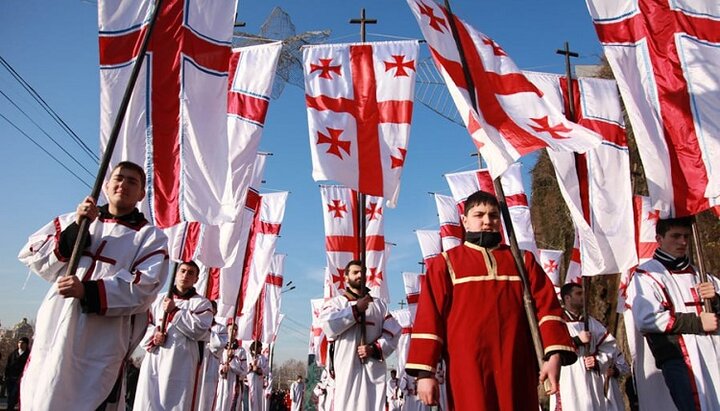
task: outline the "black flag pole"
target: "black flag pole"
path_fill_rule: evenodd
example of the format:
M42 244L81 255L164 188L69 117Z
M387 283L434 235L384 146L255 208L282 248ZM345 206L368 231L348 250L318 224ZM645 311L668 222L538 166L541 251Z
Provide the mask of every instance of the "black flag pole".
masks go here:
M358 188L357 195L356 218L358 229L358 250L359 258L362 264L362 273L364 281L366 277L366 227L365 210L366 196ZM366 42L366 24L377 24L377 19L366 19L365 8L361 8L361 15L359 19L354 18L349 20L350 24L360 24L360 35L362 44ZM360 345L366 345L366 335L365 314L363 311L360 315ZM363 281L363 287L365 287L365 282ZM363 294L364 297L364 289Z
M569 42L565 41L563 49L556 50L556 54L564 55L568 95L568 101L566 115L568 120L575 122L577 118L575 113L574 98L574 90L572 72L572 68L570 58L572 57L576 58L579 57L578 53L570 51ZM590 293L591 283L589 276L581 276L583 292L583 327L584 331L589 331L589 324L588 301ZM574 153L576 172L580 179L579 167L586 169L582 154ZM582 184L580 188L582 198L587 200L588 196L582 194Z
M109 137L90 196L96 203L100 193L102 186L124 119L148 46L150 38L161 8L162 0L155 0L154 9L150 20L148 24L135 62L130 76ZM86 218L81 218L79 224L79 233L74 244L71 256L66 269L65 276L71 276L75 275L83 248L87 238L90 221Z
M534 301L530 291L530 284L521 253L517 241L500 177L493 179L493 184L498 200L500 206L500 210L508 236L509 245L520 277L523 289L523 303L531 334L534 349L539 369L541 369L544 362L544 353ZM448 21L454 40L458 50L471 104L474 110L479 112L476 98L474 90L474 83L468 67L463 48L459 38L457 27L450 6L449 0L445 0L444 3L449 16ZM548 382L550 381L546 380L545 389L549 388Z

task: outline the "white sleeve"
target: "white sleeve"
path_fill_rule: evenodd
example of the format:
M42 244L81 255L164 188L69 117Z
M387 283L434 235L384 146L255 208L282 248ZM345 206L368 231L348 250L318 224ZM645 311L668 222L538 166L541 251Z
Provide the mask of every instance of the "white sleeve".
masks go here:
M386 314L383 321L383 326L381 336L376 340L382 352L382 358L387 358L397 347L402 328L397 321L391 314L387 313L387 309L385 309Z
M189 339L195 341L207 341L210 328L212 324L213 317L212 308L210 301L202 297L194 297L190 300L198 300L197 302L193 301L184 308L180 308L173 316L171 324L168 325L168 328L173 327Z
M42 278L50 282L54 282L59 276L63 274L66 266L67 258L60 255L59 246L60 235L63 229L74 221L74 213L70 213L56 218L29 237L27 242L20 251L18 255L19 260Z
M672 302L667 300L660 285L647 273L638 270L633 277L636 294L632 306L632 311L636 326L639 331L643 333L664 333L670 329L674 320L671 309Z
M343 333L358 323L351 305L343 307L338 306L337 301L333 299L333 300L326 301L321 310L320 319L323 331L328 339L335 339Z

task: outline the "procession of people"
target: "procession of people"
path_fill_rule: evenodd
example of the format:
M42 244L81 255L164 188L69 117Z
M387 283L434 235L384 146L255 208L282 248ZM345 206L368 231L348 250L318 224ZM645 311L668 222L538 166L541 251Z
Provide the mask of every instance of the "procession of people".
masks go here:
M452 12L449 1L406 0L480 158L480 168L446 175L451 197L435 193L439 229L416 231L423 260L421 273L402 273L405 297L397 310L390 301L385 207L395 208L408 149L420 49L419 40L365 41L365 25L376 23L362 12L360 43L306 45L300 49L314 179L320 182L325 239L316 256L325 261L322 298L313 300L307 373L276 378L274 352L283 319L284 255L277 249L288 191L261 190L266 155L258 150L275 77L288 46L276 41L232 49L234 1L154 2L99 0L102 162L92 194L30 235L17 258L49 286L37 312L33 338L19 338L4 368L9 410L201 410L212 411L327 410L598 411L637 410L720 411L720 279L706 267L697 214L712 213L715 227L720 216L720 178L715 170L720 156L720 79L717 75L720 6L638 0L632 7L587 0L588 9L615 80L575 77L571 70L569 45L557 52L566 58L566 75L521 71L497 43ZM567 210L555 209L526 194L519 158L542 148ZM626 329L612 328L589 304L598 297L591 277L621 277L615 308ZM555 250L538 247L553 229L575 243L572 248ZM629 143L625 117L634 129L634 144ZM647 185L641 189L635 177L643 172ZM533 227L537 215L552 224ZM631 167L632 146L641 158ZM560 228L560 214L574 226Z

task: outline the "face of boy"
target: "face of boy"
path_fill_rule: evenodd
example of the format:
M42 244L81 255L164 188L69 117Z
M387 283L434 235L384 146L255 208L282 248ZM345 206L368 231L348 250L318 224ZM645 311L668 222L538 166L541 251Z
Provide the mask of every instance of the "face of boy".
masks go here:
M112 172L110 178L105 185L106 193L109 202L110 212L115 215L123 215L129 213L136 207L137 203L144 198L145 192L141 175L134 170L122 167L118 167Z
M197 281L199 277L199 273L197 269L193 266L185 264L181 264L176 274L175 282L175 286L180 292L184 292L190 290L194 285Z
M683 257L687 254L687 250L691 233L691 228L678 226L676 227L671 227L663 236L657 235L656 238L659 248L676 258Z
M500 232L500 214L499 210L496 206L484 203L482 203L474 206L464 214L462 216L462 221L466 231L475 232Z

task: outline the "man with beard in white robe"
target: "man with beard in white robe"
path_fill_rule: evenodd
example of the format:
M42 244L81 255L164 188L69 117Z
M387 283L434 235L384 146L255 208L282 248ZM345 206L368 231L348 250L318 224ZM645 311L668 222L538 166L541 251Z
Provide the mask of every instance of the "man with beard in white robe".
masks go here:
M201 371L198 400L195 408L199 411L212 411L214 403L216 399L217 388L219 381L219 369L224 347L227 345L228 337L226 326L213 320L213 324L210 330L210 340L205 344ZM211 301L213 309L213 314L217 315L217 302Z
M78 206L76 212L60 216L31 236L19 255L21 261L46 281L54 282L40 306L36 323L33 350L24 373L21 386L21 402L23 410L98 410L125 409L123 365L141 339L147 323L147 311L165 281L167 274L167 238L160 230L152 226L135 207L145 194L145 174L142 168L132 162L120 162L112 171L104 187L108 204L99 208L90 196ZM64 276L82 217L90 220L88 240L81 247L82 253L75 276Z
M237 403L242 391L243 380L247 373L248 367L246 351L242 348L240 340L229 341L223 353L220 369L220 378L217 390L215 405L215 411L228 411L233 410L233 405ZM234 323L228 327L237 327ZM235 334L231 328L230 335Z
M262 411L264 400L264 377L268 372L268 362L267 358L262 352L262 341L256 340L251 345L249 350L250 354L247 377L248 393L248 411Z
M658 246L652 259L640 265L632 279L635 295L632 304L632 312L636 327L644 336L678 410L720 410L720 339L717 313L720 308L720 298L717 293L720 282L714 277L709 276L707 281L701 282L696 269L690 264L687 253L692 227L691 217L659 220L656 226L656 238ZM714 312L703 312L704 299L710 302Z
M629 373L629 368L619 352L615 339L600 322L589 316L589 331L584 331L583 309L584 297L583 288L577 283L567 283L560 289L564 308L563 318L567 325L570 335L578 348L578 361L561 368L559 393L550 397L550 410L567 411L620 411L624 410L624 403L617 382L617 376ZM605 382L607 377L612 379L608 382L613 389L605 393Z
M301 411L303 406L304 393L305 389L305 385L303 377L300 375L298 375L296 380L291 385L290 390L291 406L290 411Z
M159 296L152 307L151 321L143 341L143 346L147 352L141 366L134 406L138 410L172 410L183 411L193 409L198 394L196 388L201 366L200 357L202 342L208 340L213 318L213 311L210 302L196 292L194 285L199 277L199 268L196 263L190 261L181 263L177 269L171 299L164 295ZM167 314L166 328L163 333L161 323Z
M346 287L343 295L327 300L322 307L320 319L324 333L333 345L331 362L335 380L334 407L338 410L382 410L386 404L385 393L386 365L385 360L396 348L402 328L390 314L386 303L371 296L365 284L365 268L360 261L352 260L345 266L344 276ZM365 341L361 341L361 323L365 326Z

